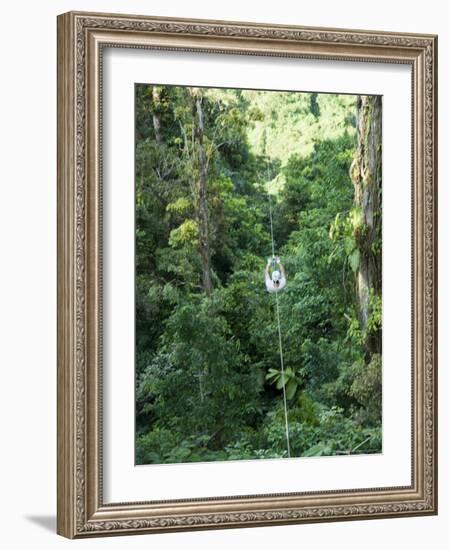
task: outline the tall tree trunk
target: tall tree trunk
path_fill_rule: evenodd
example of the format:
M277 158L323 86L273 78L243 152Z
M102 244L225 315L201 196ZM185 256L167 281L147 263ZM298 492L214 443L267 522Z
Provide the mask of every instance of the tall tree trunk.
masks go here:
M357 122L358 142L355 157L351 167L351 177L354 187L354 202L361 216L361 223L354 226L354 234L360 257L358 268L356 274L357 295L361 328L366 331L371 309L370 304L371 300L370 295L381 296L382 279L381 230L382 226L381 211L382 167L382 121L381 98L377 96L359 96L357 107ZM370 353L381 353L381 332L379 330L368 334L366 343L367 349Z
M204 145L204 119L202 105L202 94L199 89L190 90L193 117L194 121L194 139L198 157L198 180L196 188L196 195L195 199L199 230L199 250L201 258L202 268L202 281L203 289L206 295L210 295L213 289L211 271L211 253L209 223L209 214L207 197L208 181L208 162Z
M161 101L160 96L160 88L156 86L153 86L152 91L152 110L151 108L155 139L157 144L160 145L162 141L161 132L161 124L159 112L160 108Z

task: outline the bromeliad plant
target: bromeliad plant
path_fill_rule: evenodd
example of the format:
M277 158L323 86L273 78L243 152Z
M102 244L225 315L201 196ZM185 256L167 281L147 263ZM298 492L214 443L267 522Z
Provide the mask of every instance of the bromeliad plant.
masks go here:
M275 385L276 389L281 390L285 388L285 395L288 400L293 399L298 389L300 381L298 377L291 367L287 367L283 372L279 369L270 368L267 373L266 378L270 383Z

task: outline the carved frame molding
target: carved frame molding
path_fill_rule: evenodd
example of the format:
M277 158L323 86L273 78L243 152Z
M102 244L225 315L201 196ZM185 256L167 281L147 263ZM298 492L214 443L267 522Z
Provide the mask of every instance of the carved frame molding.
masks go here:
M58 17L58 516L57 529L59 534L72 538L91 536L213 528L236 527L433 514L437 513L437 448L436 425L437 312L436 155L437 144L436 119L437 37L429 35L296 27L232 22L208 21L69 12ZM102 51L105 46L164 49L247 55L262 55L365 62L403 63L412 66L413 249L412 253L413 321L412 350L413 363L412 412L412 484L408 487L384 488L274 495L257 495L157 502L104 504L102 497L102 387L102 258L101 125Z

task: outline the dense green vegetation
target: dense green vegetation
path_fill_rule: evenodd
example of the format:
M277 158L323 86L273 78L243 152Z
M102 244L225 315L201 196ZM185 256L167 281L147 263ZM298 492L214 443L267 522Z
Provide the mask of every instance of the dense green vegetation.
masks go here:
M315 456L354 452L380 452L381 444L380 284L370 281L364 317L360 286L364 267L380 256L380 236L372 232L369 248L363 246L368 234L362 204L356 200L358 180L349 171L360 151L363 130L356 126L358 105L356 96L208 89L140 85L136 87L136 460L137 464L282 457L287 455L283 403L283 387L287 396L291 456ZM264 265L271 253L268 191L272 198L275 245L287 272L287 286L278 294L282 330L285 370L281 376L274 295L267 294L263 278Z

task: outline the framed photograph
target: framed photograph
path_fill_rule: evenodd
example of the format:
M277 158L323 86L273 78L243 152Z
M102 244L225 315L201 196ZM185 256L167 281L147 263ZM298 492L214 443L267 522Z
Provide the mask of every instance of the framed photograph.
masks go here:
M58 16L58 533L68 538L437 514L436 370L437 366L436 114L437 37L425 35L73 12Z

